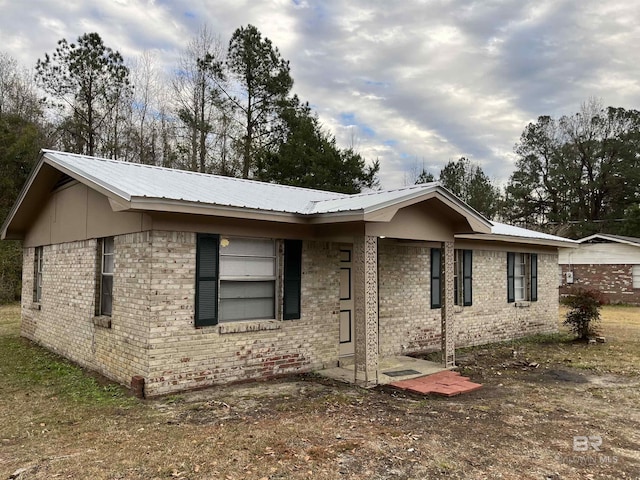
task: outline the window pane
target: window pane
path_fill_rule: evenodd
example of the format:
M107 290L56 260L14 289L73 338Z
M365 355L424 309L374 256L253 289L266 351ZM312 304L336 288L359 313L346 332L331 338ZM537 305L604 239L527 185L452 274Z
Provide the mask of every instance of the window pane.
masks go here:
M275 317L274 307L275 281L257 282L236 282L220 281L220 309L219 314L221 320L271 319Z
M103 252L106 254L113 253L114 251L114 238L112 237L107 237L103 239Z
M273 298L275 291L275 281L220 281L220 298Z
M633 288L640 288L640 266L636 265L632 267L633 283Z
M220 277L235 277L254 276L271 277L275 276L275 258L249 257L238 257L222 256L220 264Z
M104 255L103 260L103 273L113 273L114 271L114 255L112 254L107 254L109 255Z
M236 238L238 237L222 237L220 241L220 255L238 255L261 256L275 256L275 248L274 241L270 239Z
M100 313L103 315L111 315L112 309L112 297L113 281L113 277L109 275L103 275L102 278L101 305L101 309Z

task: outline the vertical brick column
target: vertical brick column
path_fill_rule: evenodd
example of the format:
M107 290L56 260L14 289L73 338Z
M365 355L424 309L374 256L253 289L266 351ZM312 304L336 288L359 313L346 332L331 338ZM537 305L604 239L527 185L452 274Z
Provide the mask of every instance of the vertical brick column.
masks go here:
M377 236L362 236L354 239L353 254L354 288L355 371L356 383L360 383L366 386L377 384L378 355L379 351L378 339L378 270L377 265L378 259Z
M443 242L442 247L442 265L441 328L441 347L443 356L443 360L445 367L451 367L455 366L455 335L454 312L454 242Z

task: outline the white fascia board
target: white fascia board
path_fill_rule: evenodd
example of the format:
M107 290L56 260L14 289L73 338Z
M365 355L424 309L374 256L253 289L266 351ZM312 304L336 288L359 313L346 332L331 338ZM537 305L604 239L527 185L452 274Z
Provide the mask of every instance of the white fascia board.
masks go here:
M229 206L170 199L142 197L132 197L128 203L129 207L128 209L133 211L156 212L179 213L212 216L260 220L284 223L290 223L305 224L310 222L302 215L293 213Z
M576 248L580 245L576 241L568 239L564 240L557 240L540 238L526 237L512 236L492 234L459 234L454 236L457 239L464 239L484 241L493 241L505 243L513 243L548 246L571 248Z
M78 171L70 167L65 163L57 160L52 155L50 158L45 150L44 157L44 162L48 164L78 181L93 188L108 197L116 196L120 199L127 201L130 201L131 197L128 193L113 186L97 178L80 171Z

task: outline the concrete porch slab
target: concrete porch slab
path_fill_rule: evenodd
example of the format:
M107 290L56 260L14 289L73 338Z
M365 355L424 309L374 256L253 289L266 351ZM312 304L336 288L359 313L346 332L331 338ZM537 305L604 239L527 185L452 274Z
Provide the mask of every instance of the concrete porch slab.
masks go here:
M374 380L376 385L384 385L405 380L408 380L449 370L439 363L414 358L406 356L394 356L381 359L376 373L377 379L369 379L370 385ZM322 376L347 383L356 383L361 385L365 383L364 372L358 372L356 377L355 365L348 362L341 362L341 366L321 370L316 372ZM418 373L396 376L388 375L384 372L391 373L405 370L411 370Z

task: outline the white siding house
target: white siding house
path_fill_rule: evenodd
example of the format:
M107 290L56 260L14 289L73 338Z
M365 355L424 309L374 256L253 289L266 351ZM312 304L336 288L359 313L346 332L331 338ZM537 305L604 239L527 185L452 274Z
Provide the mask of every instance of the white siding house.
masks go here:
M621 303L640 304L640 238L603 234L595 234L578 240L578 248L559 248L559 263L561 270L561 295L569 293L577 288L585 288L599 291L604 299L611 303Z

